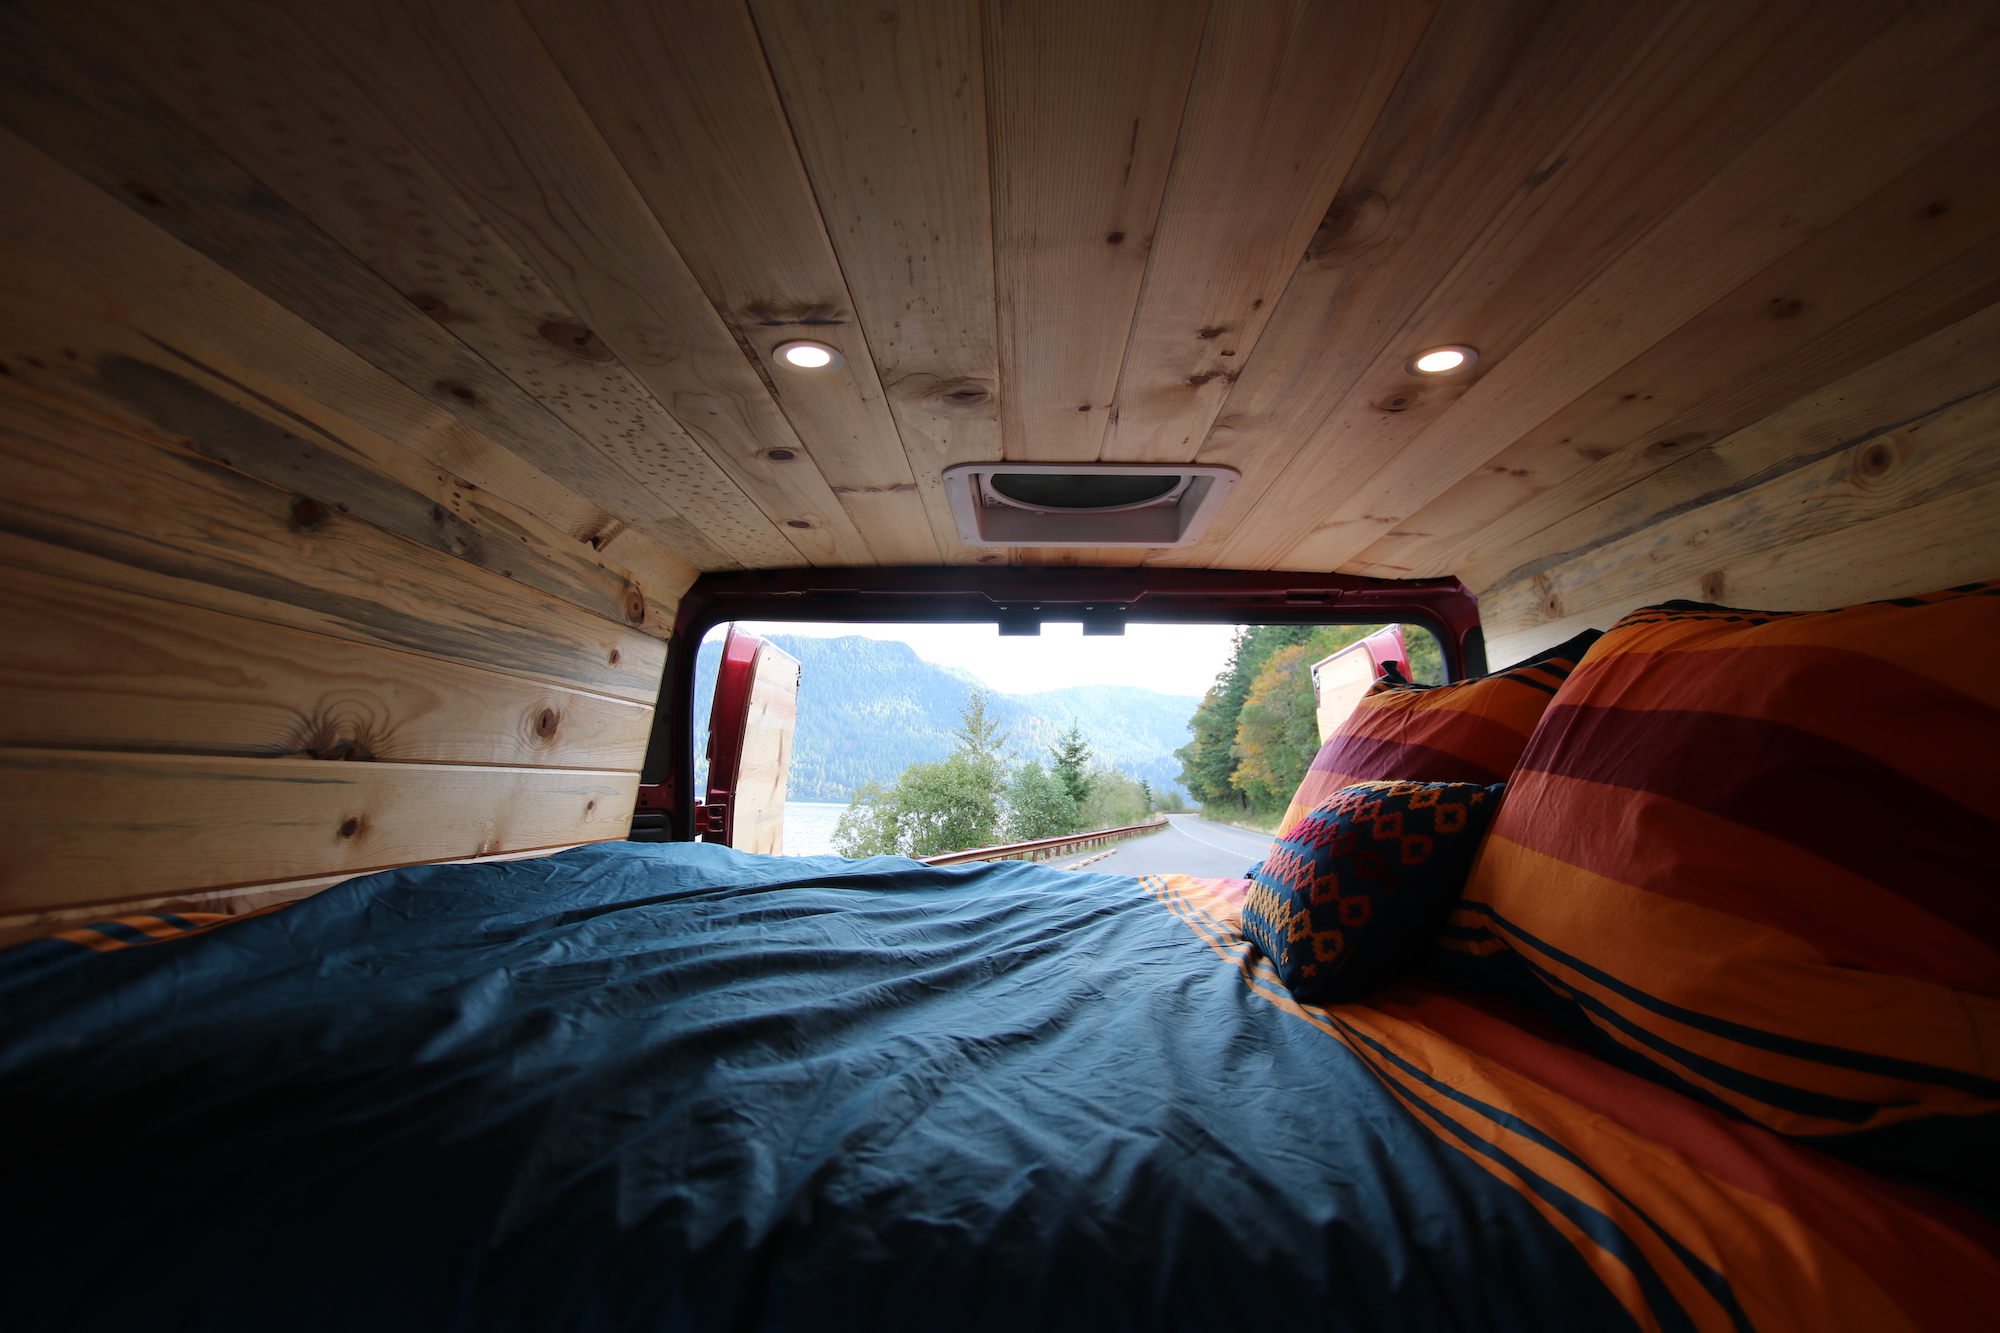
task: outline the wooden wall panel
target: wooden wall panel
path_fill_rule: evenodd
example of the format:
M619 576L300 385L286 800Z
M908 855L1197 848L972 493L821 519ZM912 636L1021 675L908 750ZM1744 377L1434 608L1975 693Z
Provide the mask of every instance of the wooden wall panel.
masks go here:
M14 567L0 581L0 714L0 746L198 753L229 756L608 769L631 767L646 744L652 709L641 704L109 589Z
M0 868L0 911L13 912L65 903L112 902L162 894L622 837L629 825L638 774L589 770L313 761L0 748L0 786L9 796L0 820L7 846Z
M2000 359L1994 354L1998 307L1648 477L1597 507L1599 513L1570 532L1593 534L1576 546L1551 548L1478 587L1493 660L1510 661L1589 626L1603 628L1638 605L1678 597L1765 609L1805 610L2000 576Z
M698 572L679 552L711 550L692 525L672 515L632 515L631 524L576 492L390 375L213 261L177 240L14 136L0 133L0 237L20 248L5 257L5 288L10 302L9 338L24 360L13 373L63 366L69 349L90 360L98 350L112 351L188 375L239 406L313 433L415 485L436 487L434 500L472 522L486 514L511 539L627 574L656 606L673 603ZM56 331L66 355L38 357L29 347ZM419 461L445 471L443 481L415 481Z

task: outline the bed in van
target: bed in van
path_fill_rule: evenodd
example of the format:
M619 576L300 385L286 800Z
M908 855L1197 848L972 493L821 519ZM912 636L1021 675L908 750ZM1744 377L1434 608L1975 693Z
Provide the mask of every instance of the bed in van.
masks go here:
M2000 780L2000 15L1979 0L709 0L22 0L0 13L0 823L0 1189L9 1326L53 1330L1224 1329L1973 1330L2000 1324ZM1323 662L1327 731L1266 856L1234 878L1091 873L1013 859L772 856L798 663L742 639L696 788L696 646L742 621L1043 624L1409 625L1436 637L1443 680L1411 680L1387 631Z

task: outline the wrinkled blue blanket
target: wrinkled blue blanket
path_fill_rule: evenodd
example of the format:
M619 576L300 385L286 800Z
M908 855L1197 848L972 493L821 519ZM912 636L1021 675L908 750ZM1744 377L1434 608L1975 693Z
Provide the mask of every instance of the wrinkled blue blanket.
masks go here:
M618 1330L1619 1329L1634 1325L1583 1262L1525 1200L1424 1127L1345 1046L1250 993L1240 974L1134 880L1007 863L938 870L900 859L764 858L704 845L605 844L526 862L390 871L191 937L105 950L49 939L0 952L0 1200L13 1236L0 1250L10 1325L25 1330Z

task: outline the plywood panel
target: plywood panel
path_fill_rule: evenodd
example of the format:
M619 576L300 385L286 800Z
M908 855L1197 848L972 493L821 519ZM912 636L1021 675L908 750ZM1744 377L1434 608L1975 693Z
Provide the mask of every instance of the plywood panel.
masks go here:
M855 310L790 135L748 12L740 4L695 0L607 0L582 7L562 0L527 0L523 9L631 179L748 355L767 365L772 391L806 453L867 537L876 560L889 564L935 564L941 554ZM845 352L841 367L803 374L772 359L775 346L798 336L826 342Z
M0 558L44 570L24 544L63 561L52 572L102 582L97 561L141 573L149 593L361 641L403 648L650 703L665 654L662 643L428 547L406 541L313 500L140 436L101 416L0 376L0 530L15 537Z
M1337 5L1227 0L1213 4L1146 270L1102 455L1107 461L1192 461L1230 390L1250 358L1294 271L1430 19L1434 4L1387 0Z
M815 466L779 465L766 456L770 448L798 449L798 442L756 367L750 364L518 10L473 0L439 0L420 6L381 2L296 12L319 40L506 242L551 285L567 306L646 387L811 564L869 564L869 547Z
M334 239L111 67L71 55L58 40L17 15L0 47L13 58L0 109L10 128L173 235L237 273L410 388L506 445L613 512L628 507L633 490L664 492L700 481L660 463L668 484L583 446L561 420L364 265ZM726 492L709 487L719 505Z
M681 590L692 577L691 558L721 568L730 560L693 526L673 514L614 516L387 374L203 255L185 246L11 134L0 132L0 235L35 257L14 273L27 282L44 266L90 277L88 287L72 293L94 321L124 325L176 361L196 361L219 370L244 388L241 397L270 405L283 417L300 418L378 464L407 452L449 473L450 486L439 502L459 510L458 496L475 489L488 495L498 525L533 530L518 515L527 515L603 554L615 546L614 566L629 569L649 588Z
M1833 604L1858 572L1865 588L1920 592L1941 567L1952 569L1948 582L2000 573L2000 513L1981 508L2000 479L2000 388L1992 388L1945 407L1915 422L1818 456L1806 455L1747 478L1748 484L1723 488L1704 504L1667 510L1637 531L1482 595L1482 618L1500 638L1594 608L1634 606L1666 596L1687 596L1726 604L1756 605L1755 592L1809 589L1810 605ZM1898 520L1871 540L1860 535L1870 524L1920 509L1930 511L1929 527ZM1853 541L1852 559L1834 555L1842 541ZM1933 553L1950 552L1948 565L1940 567Z
M1109 417L1207 11L1203 0L1102 0L1088 5L1061 0L1022 0L985 8L986 85L992 165L1002 430L1011 456L1040 461L1096 459Z
M407 863L624 837L636 792L637 774L580 770L255 759L0 748L0 911L11 912L383 868Z
M1402 369L1410 353L1437 343L1472 342L1494 359L1520 340L1826 73L1826 67L1888 18L1861 4L1740 6L1709 0L1687 7L1593 3L1452 5L1439 13L1305 256L1243 377L1232 391L1200 460L1240 466L1246 475L1209 539L1173 563L1267 562L1332 512L1324 494L1359 485L1466 389L1465 377L1416 387ZM1257 520L1236 540L1241 517L1255 511ZM1273 486L1286 494L1265 508Z
M648 738L652 710L643 705L126 593L22 569L0 567L0 619L9 629L0 640L0 746L198 753L247 757L305 756L326 759L638 770Z
M1318 530L1276 558L1287 567L1330 568L1337 566L1674 329L1906 171L1910 161L1938 149L2000 105L2000 86L1988 76L2000 52L2000 32L1975 5L1910 11L1845 63L1646 236L1621 254L1561 311L1544 321L1360 486L1301 486L1267 517L1281 530L1288 519L1311 518Z
M734 792L731 796L732 846L741 851L782 855L785 805L797 715L797 700L801 667L798 660L767 642L758 650Z
M998 564L1005 555L959 546L940 474L951 464L1001 459L984 84L978 6L970 0L887 7L858 0L750 0L750 8L789 122L906 449L916 483L947 560Z

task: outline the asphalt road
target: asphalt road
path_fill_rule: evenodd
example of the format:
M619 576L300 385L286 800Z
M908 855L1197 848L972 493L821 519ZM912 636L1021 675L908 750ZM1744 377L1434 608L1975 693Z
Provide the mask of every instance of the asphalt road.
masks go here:
M1270 837L1187 814L1169 815L1170 828L1119 844L1111 853L1097 860L1098 852L1089 852L1049 863L1067 868L1088 860L1089 864L1079 867L1092 872L1126 875L1179 873L1208 878L1244 878L1249 868L1265 856L1271 841Z

